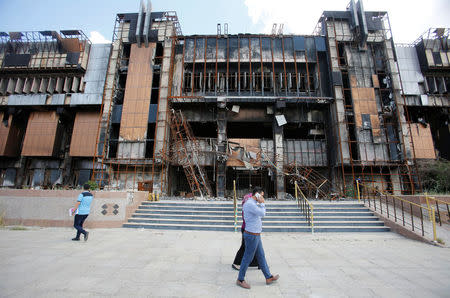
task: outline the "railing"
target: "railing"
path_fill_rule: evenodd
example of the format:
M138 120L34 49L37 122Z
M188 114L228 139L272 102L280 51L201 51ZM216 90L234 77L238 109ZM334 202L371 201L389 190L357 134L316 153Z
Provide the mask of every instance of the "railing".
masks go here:
M297 205L305 216L306 220L310 226L311 228L311 232L314 233L314 208L310 201L308 200L298 185L296 181L295 182L295 197ZM301 196L299 199L298 193L300 192Z
M410 229L414 232L418 232L423 236L427 235L428 237L432 236L433 241L437 241L436 230L435 209L431 206L427 207L414 203L391 194L382 192L373 187L357 181L357 186L358 200L362 200L368 207L394 221L401 224L404 227Z
M234 214L234 231L237 232L237 217L238 219L237 212L237 201L236 186L236 182L237 181L233 180L233 190L234 196L233 196Z
M445 214L447 217L447 221L445 222L444 220L444 223L450 223L450 209L449 207L450 203L442 200L437 199L434 197L428 196L428 194L425 194L426 203L428 208L431 208L431 204L435 205L436 217L436 221L440 224L438 225L442 226L443 216L445 219ZM441 209L441 205L444 209L442 212Z

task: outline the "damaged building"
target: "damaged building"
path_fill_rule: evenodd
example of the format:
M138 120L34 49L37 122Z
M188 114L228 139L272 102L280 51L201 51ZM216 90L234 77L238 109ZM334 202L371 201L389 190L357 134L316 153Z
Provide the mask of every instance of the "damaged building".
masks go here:
M218 25L216 35L183 35L175 12L152 12L150 1L141 4L138 13L117 14L111 45L93 45L79 30L0 33L0 90L2 123L0 127L0 183L6 187L75 187L94 179L102 189L144 190L171 196L199 195L229 197L235 188L240 196L255 186L262 186L270 197L284 198L286 193L293 193L295 180L309 195L325 197L331 194L354 195L354 180L359 179L381 190L394 193L414 193L421 188L416 166L416 159L449 158L449 70L448 29L433 29L410 45L394 45L387 12L365 12L362 1L351 1L346 11L324 11L312 35L283 34L282 29L274 27L272 34L229 34L227 25Z

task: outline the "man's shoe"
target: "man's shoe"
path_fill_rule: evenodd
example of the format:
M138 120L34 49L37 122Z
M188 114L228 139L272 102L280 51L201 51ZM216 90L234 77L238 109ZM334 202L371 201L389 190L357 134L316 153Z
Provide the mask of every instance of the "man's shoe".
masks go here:
M278 274L274 276L273 276L267 279L266 280L266 284L268 285L279 279L279 275Z
M88 240L89 232L86 232L85 236L84 234L84 241L87 241Z
M238 271L240 270L240 265L238 265L232 264L232 268Z
M245 281L241 281L237 280L236 283L239 286L246 289L250 289L251 288L249 284L244 280Z
M79 241L81 239L77 238L72 238L72 241Z

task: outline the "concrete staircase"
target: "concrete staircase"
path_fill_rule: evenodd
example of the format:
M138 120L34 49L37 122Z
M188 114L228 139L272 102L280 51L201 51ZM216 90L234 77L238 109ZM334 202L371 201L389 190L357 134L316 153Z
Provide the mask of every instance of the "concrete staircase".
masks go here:
M144 201L123 226L127 228L138 228L182 230L234 231L234 218L232 202L215 202L171 201L149 202ZM354 203L329 203L320 201L314 203L314 232L380 232L389 230L371 211L362 204ZM310 227L294 202L287 202L267 201L266 206L266 216L263 220L263 232L311 232ZM238 218L238 232L242 223L240 203L239 201Z

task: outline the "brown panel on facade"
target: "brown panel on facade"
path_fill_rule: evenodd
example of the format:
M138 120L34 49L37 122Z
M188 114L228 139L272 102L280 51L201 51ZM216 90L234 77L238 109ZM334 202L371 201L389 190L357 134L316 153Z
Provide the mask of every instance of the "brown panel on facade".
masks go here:
M248 157L245 152L251 152L255 157L259 151L260 153L260 139L228 139L232 151L231 157L228 158L226 165L232 167L245 167L245 162L244 164L243 159L254 166L259 166L261 162L256 162L256 160Z
M55 152L55 146L57 142L58 124L59 116L53 111L48 112L32 112L29 117L22 150L22 156L53 156Z
M21 133L20 129L14 124L12 120L13 116L9 115L7 126L2 122L0 122L0 156L10 156L12 157L20 155L19 148L20 147ZM3 119L4 115L1 111L0 114L0 119Z
M370 115L371 122L372 126L372 130L373 136L380 136L381 134L380 126L380 122L378 116L376 115Z
M120 130L120 137L126 140L131 140L136 141L145 139L148 125L148 117L151 93L152 81L152 73L151 60L155 43L151 43L148 48L143 47L139 48L136 44L132 44L131 48L127 79L126 84Z
M100 112L78 112L76 115L74 125L71 141L70 150L70 156L87 157L96 155L95 154L97 133L97 129L99 120Z
M430 126L424 127L423 125L416 123L411 123L411 134L414 146L415 157L421 159L435 159L436 157Z
M374 74L372 75L372 79L373 87L376 88L380 88L379 82L378 75Z
M61 38L61 43L64 49L68 52L80 52L81 50L81 46L80 42L78 38L63 38L62 40Z
M350 85L352 88L357 87L357 79L355 75L350 75Z
M369 114L371 119L372 128L376 129L380 129L380 124L378 116L378 111L375 96L374 88L351 88L351 92L353 101L353 107L354 109L356 126L361 128L362 124L362 119L361 114Z

